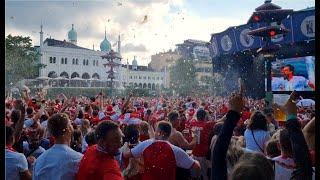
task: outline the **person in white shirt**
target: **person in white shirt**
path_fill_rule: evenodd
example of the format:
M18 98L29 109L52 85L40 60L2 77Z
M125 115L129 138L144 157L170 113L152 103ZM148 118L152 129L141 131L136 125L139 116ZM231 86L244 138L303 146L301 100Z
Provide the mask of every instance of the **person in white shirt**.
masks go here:
M287 81L285 83L285 90L288 91L292 91L294 90L299 91L303 91L307 89L308 88L315 89L315 84L310 81L304 77L302 76L295 76L294 73L294 66L293 66L289 64L285 65L283 69L284 77Z
M69 119L67 115L62 113L54 114L48 121L48 129L50 133L55 139L55 144L49 149L39 156L35 163L33 171L33 180L70 180L74 179L79 167L79 164L83 156L82 154L75 151L69 147L70 145L71 139L73 132L73 128Z
M200 170L200 166L199 162L191 158L185 151L180 148L169 143L168 139L170 136L172 127L170 123L165 121L161 121L157 123L157 128L155 132L155 139L146 140L140 143L129 151L128 152L124 152L123 157L126 158L135 157L133 158L143 157L144 161L144 165L145 171L143 174L143 178L158 179L160 176L164 179L175 179L176 175L175 172L177 167L188 169L195 172L199 174Z
M12 127L7 126L5 127L6 135L6 139L5 158L5 179L10 180L14 180L27 179L31 180L31 174L29 170L28 169L28 163L26 157L21 153L16 152L12 147L14 143L14 131Z
M264 153L265 146L266 142L270 139L270 134L268 131L266 118L262 112L258 111L256 111L251 117L251 119L249 121L248 127L245 131L244 135L246 144L246 149L262 153Z

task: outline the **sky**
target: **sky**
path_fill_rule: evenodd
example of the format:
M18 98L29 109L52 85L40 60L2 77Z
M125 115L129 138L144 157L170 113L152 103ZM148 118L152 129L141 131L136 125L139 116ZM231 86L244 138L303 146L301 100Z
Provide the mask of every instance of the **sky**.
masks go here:
M113 46L115 44L120 33L121 37L121 46L122 56L125 62L128 58L130 64L135 55L139 65L147 65L151 60L151 55L171 49L174 50L176 44L182 43L187 39L194 39L198 40L209 41L212 33L222 32L231 26L245 25L255 8L263 4L265 0L225 0L221 1L215 0L89 0L34 0L30 1L26 0L6 0L5 9L5 35L19 35L31 37L33 45L39 45L39 40L40 24L43 23L44 39L49 37L60 40L67 39L67 34L73 23L78 36L77 42L79 46L91 49L99 50L100 44L104 37L104 32L106 27L107 38ZM315 6L315 0L273 0L272 2L280 6L284 9L291 9L298 10ZM112 47L116 50L116 46Z

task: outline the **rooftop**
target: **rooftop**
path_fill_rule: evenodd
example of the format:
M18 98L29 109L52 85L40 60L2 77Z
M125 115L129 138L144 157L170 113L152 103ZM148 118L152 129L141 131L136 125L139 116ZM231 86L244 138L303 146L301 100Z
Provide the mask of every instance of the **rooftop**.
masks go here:
M91 50L93 49L89 49L78 46L64 40L65 41L63 41L52 39L47 38L44 42L45 44L46 42L48 46L60 47L67 48L82 49L87 50Z
M154 70L153 69L148 67L149 66L137 66L137 70L135 71L150 71L154 72ZM127 68L127 65L126 64L122 64L122 67ZM129 65L129 69L132 70L133 70L132 65Z

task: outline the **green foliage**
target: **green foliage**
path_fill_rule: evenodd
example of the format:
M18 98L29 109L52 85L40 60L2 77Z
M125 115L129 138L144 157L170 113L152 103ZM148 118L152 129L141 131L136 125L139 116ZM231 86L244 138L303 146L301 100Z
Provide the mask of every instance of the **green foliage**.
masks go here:
M182 96L192 95L191 94L195 92L194 91L198 85L198 83L196 79L196 69L193 64L192 60L187 60L180 58L182 59L177 60L175 64L170 70L170 87L177 93Z
M23 79L32 78L36 78L39 74L39 68L44 67L39 62L40 54L32 45L30 37L14 36L8 35L5 40L5 83L7 87L11 82L14 84Z

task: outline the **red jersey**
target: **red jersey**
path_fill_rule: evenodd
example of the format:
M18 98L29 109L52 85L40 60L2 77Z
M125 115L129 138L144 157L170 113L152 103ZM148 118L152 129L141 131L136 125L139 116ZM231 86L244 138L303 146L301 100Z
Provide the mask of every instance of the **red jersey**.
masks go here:
M94 117L92 117L90 122L92 123L90 124L97 125L100 121L100 120L98 116Z
M76 176L76 180L86 180L90 179L95 180L123 180L123 179L120 168L117 161L115 160L114 156L97 150L97 145L92 145L94 146L89 147L83 157L80 163L78 172Z
M201 157L205 157L207 154L209 150L209 141L211 141L210 137L210 133L213 131L215 123L214 121L204 122L206 121L196 121L191 124L192 127L197 127L201 129L200 132L200 143L198 144L193 148L192 153L194 156Z

